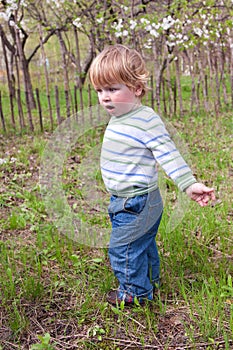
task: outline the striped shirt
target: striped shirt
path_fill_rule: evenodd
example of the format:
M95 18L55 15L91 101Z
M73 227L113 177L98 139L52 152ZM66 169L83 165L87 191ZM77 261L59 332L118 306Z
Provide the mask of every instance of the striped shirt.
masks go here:
M101 157L101 169L103 180L108 191L112 194L122 197L131 197L150 192L158 188L158 176L157 163L162 167L165 172L175 183L182 192L192 184L196 182L196 180L187 164L176 148L160 117L151 108L144 106L140 106L139 108L119 117L111 117L105 132L102 146Z

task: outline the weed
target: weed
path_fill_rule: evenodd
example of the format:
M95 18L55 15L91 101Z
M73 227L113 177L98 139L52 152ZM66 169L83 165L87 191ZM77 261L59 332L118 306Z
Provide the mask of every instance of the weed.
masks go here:
M30 348L30 350L55 350L55 348L50 344L50 340L51 338L49 333L45 333L45 335L44 336L40 336L39 334L38 338L40 341L40 343L32 345Z

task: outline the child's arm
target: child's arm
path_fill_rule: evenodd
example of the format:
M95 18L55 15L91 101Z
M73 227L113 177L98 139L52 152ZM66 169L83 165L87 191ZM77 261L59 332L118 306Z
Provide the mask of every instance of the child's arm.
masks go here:
M185 190L186 194L193 200L197 202L201 207L208 205L209 200L213 201L217 198L215 198L214 189L212 188L210 188L201 183L194 183Z

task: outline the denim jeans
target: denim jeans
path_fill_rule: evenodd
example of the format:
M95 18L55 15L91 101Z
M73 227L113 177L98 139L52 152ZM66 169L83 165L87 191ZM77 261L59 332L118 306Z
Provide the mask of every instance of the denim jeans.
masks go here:
M155 285L159 284L160 267L160 263L158 251L155 239L162 215L163 207L162 200L158 189L150 193L130 198L126 198L111 196L111 202L109 206L109 214L112 224L112 230L109 248L109 256L112 269L119 282L118 294L120 299L125 300L131 300L135 297L139 298L146 298L150 300L153 298L153 289Z

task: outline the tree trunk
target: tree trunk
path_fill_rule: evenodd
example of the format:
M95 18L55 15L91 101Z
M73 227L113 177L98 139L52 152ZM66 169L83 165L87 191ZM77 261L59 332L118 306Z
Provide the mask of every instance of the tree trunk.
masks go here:
M9 68L8 59L6 51L6 49L5 45L3 41L3 38L1 37L3 52L5 63L7 75L8 88L9 92L10 102L10 107L11 115L12 125L15 130L16 126L15 123L14 110L14 106L13 99L15 95L14 89L11 78Z
M174 112L174 107L173 90L172 85L170 63L167 68L167 75L166 73L167 78L167 82L169 98L168 105L169 113L170 117Z
M19 28L18 30L15 26L15 33L17 49L17 53L19 57L20 64L23 76L24 85L25 91L25 93L28 97L28 102L29 104L28 109L31 109L29 110L36 108L36 104L34 96L33 91L30 74L29 73L29 66L24 53L20 39Z
M82 79L82 71L80 53L79 44L79 40L77 30L77 29L74 25L74 32L76 47L76 60L77 70L76 81L76 85L80 92L80 108L81 110L84 108L82 92L82 88L83 84Z
M42 112L40 100L39 90L40 89L36 88L37 105L38 106L39 116L40 129L42 133L44 130L43 125L43 121Z
M169 114L167 112L166 95L166 81L163 77L162 82L162 95L163 103L164 113L165 115Z
M214 102L216 114L218 114L221 107L220 92L220 87L219 74L218 59L215 55L214 59L214 63L215 79L215 85L216 96L214 98L215 104Z
M225 106L229 105L228 104L227 90L225 80L225 67L226 59L225 52L222 46L221 51L219 56L220 66L220 83L222 83L223 93L223 98Z
M154 47L154 68L155 86L155 97L157 109L158 113L161 114L161 104L160 99L161 81L160 67L159 62L158 55L155 44Z
M230 53L230 75L231 91L231 106L233 110L233 41L230 37L229 39Z
M6 128L5 121L2 108L2 104L1 91L0 92L0 117L3 129L4 132L6 132Z
M201 86L202 84L203 101L205 109L208 113L209 109L208 99L206 91L205 77L203 60L204 58L202 54L201 56L200 48L198 49L199 57L197 59L199 70L200 80Z
M62 57L63 74L64 80L64 88L66 104L67 113L67 117L71 116L70 115L70 103L69 84L69 77L67 68L68 66L66 58L66 53L67 51L60 31L56 31L56 33L58 37L61 51Z
M42 57L44 67L44 71L46 84L46 91L48 102L49 110L49 114L51 126L52 131L54 126L53 119L51 103L49 87L49 78L48 71L47 66L48 68L46 57L43 43L42 30L41 25L39 25L40 41Z
M183 102L182 98L181 83L180 79L181 75L180 70L180 63L178 55L176 61L175 59L176 75L176 81L178 93L179 104L180 108L180 114L182 117L183 113Z
M58 125L62 124L61 123L60 107L59 100L59 92L57 84L55 87L55 93L56 109L57 117Z
M200 106L198 102L196 86L195 85L195 78L194 69L194 65L192 61L192 56L191 58L187 50L184 51L184 52L187 59L189 70L190 75L191 79L191 90L190 107L190 113L192 113L195 105L196 105L196 111L199 112L200 108Z
M21 91L20 89L21 87L19 73L19 69L17 60L17 56L15 56L15 60L16 72L18 84L17 93L17 97L18 107L19 117L21 132L22 130L22 129L26 127L26 126L24 118L23 110L21 100Z
M207 57L209 69L209 82L210 92L211 100L215 101L215 92L214 79L215 73L214 75L213 62L213 56L211 52L211 47L207 52Z

